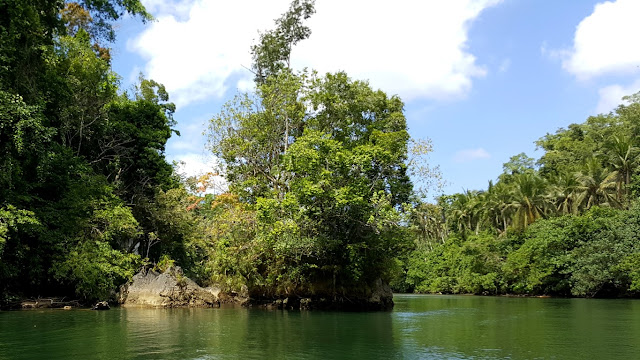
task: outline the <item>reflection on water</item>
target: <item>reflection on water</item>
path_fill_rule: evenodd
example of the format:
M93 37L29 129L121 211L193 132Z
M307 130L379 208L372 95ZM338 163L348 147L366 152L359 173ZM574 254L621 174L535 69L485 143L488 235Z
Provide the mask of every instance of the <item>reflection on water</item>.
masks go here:
M396 314L401 316L394 318L394 328L404 334L403 347L427 352L415 356L415 358L437 358L432 349L450 354L450 358L477 359L640 359L640 302L631 300L553 299L460 296L428 296L406 295L396 297Z
M0 312L0 359L260 359L269 358L314 359L572 359L603 358L640 359L640 301L626 300L534 299L490 297L401 295L395 297L396 307L393 312L365 313L275 311L235 308L207 309L151 309L129 308L99 312L86 310L63 311L59 310Z

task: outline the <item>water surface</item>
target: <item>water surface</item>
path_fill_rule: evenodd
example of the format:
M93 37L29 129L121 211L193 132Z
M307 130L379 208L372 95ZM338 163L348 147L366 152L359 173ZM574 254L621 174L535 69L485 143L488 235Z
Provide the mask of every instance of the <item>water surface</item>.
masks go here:
M276 359L598 359L640 359L640 300L549 299L457 296L396 295L394 312L358 313L287 311L234 308L208 309L160 309L118 308L107 311L73 310L41 310L0 312L0 359Z

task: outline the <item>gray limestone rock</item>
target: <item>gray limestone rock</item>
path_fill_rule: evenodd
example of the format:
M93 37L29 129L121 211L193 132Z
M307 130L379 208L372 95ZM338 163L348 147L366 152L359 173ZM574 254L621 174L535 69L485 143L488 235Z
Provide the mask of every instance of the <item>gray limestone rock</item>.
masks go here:
M161 273L151 270L144 269L134 276L131 282L121 287L119 298L120 303L124 306L171 307L217 307L220 305L219 298L220 290L215 288L204 288L199 286L192 280L186 277L178 266L174 266Z

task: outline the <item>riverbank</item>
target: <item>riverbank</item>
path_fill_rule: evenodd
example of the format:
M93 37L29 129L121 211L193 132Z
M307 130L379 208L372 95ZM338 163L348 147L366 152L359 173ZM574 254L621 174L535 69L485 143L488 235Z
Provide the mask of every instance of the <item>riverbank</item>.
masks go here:
M31 309L54 309L77 308L89 308L91 305L85 304L78 300L73 300L63 297L42 297L40 298L32 298L16 299L3 305L3 310L11 310L22 309L26 310Z

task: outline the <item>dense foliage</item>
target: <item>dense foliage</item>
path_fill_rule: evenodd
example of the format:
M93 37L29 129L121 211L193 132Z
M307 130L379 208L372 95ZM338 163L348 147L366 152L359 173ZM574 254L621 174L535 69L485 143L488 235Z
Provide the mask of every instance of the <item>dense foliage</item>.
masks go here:
M1 4L0 111L0 294L30 296L74 293L85 299L108 298L144 264L158 262L158 270L173 264L182 266L187 274L202 283L218 285L231 292L246 286L254 297L299 294L341 295L366 291L380 279L389 281L399 267L398 251L407 247L405 210L411 197L409 138L401 100L340 73L321 75L311 71L294 71L290 66L291 47L311 34L303 22L314 13L314 1L294 1L273 29L262 34L252 50L256 92L236 96L210 123L210 147L223 163L228 192L207 195L207 184L216 174L210 173L200 178L179 179L164 158L164 147L172 132L174 107L162 85L141 77L133 95L119 90L118 76L111 71L109 43L115 35L111 23L126 12L150 19L139 1L84 1L80 3L8 1ZM420 143L414 154L422 155L431 151L429 143Z
M638 260L640 256L638 191L640 183L640 94L626 98L628 103L617 108L615 112L591 117L583 124L575 124L543 137L536 144L546 152L537 161L522 154L512 157L495 184L491 182L485 191L472 191L441 197L438 205L423 205L415 208L412 224L416 245L408 257L406 276L397 282L396 288L424 292L553 295L574 296L620 296L638 294Z
M441 196L435 204L425 202L425 190L440 181L438 169L425 162L432 144L409 139L402 101L342 72L322 74L291 69L291 49L312 34L303 22L315 13L313 0L294 0L289 10L251 48L256 91L239 95L209 121L209 147L223 167L198 178L179 178L164 157L164 145L174 133L173 106L163 85L142 77L132 94L120 90L118 76L111 69L109 43L115 36L112 23L125 13L151 19L138 0L34 1L10 1L0 3L0 301L13 296L74 295L85 300L107 299L142 266L153 264L160 271L177 264L202 285L216 285L229 292L247 290L252 297L313 296L338 299L367 294L381 282L389 282L399 291L493 294L507 293L576 296L629 296L640 292L640 135L640 94L632 96L613 113L596 116L541 138L536 144L546 152L537 161L522 154L512 157L495 183L484 190ZM229 188L212 195L207 188L223 174Z
M150 205L160 193L176 187L179 183L172 173L172 167L164 159L164 146L171 133L173 107L161 85L142 78L135 95L119 92L118 76L111 71L108 43L113 40L114 32L111 23L125 13L140 16L144 21L151 18L139 1L105 1L87 0L80 3L65 3L61 1L4 1L0 6L0 288L1 298L11 295L77 295L83 299L107 298L138 269L142 262L142 255L152 258L167 250L161 246L152 247L157 234L163 232Z
M301 22L313 13L313 2L294 1L289 11L276 21L276 29L262 34L259 43L252 48L257 91L252 95L240 95L210 122L210 145L215 155L223 160L231 193L215 198L212 209L228 208L215 213L223 222L233 213L241 227L216 225L215 251L206 261L218 282L247 285L251 294L262 296L275 296L297 294L343 296L349 293L366 292L378 279L389 280L396 263L396 255L406 238L402 224L402 205L408 202L412 191L407 168L409 139L401 99L372 89L366 82L352 80L344 73L320 75L308 71L296 72L290 68L290 48L311 33Z

